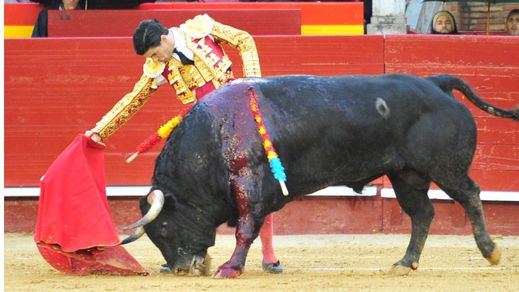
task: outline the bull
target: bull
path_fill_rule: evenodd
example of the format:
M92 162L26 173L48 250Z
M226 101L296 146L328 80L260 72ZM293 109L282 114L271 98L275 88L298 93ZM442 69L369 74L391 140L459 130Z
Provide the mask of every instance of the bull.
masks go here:
M478 186L467 174L476 148L476 125L470 111L453 97L452 90L457 89L482 110L500 117L519 120L519 109L511 110L500 109L485 102L461 79L450 75L442 75L420 78L410 75L318 77L314 76L284 76L252 80L225 86L200 100L170 136L156 161L150 193L139 202L144 217L128 228L137 228L125 242L133 241L145 232L162 254L174 273L203 274L207 272L207 249L215 244L216 227L225 222L235 227L236 246L231 258L217 269L215 277L236 278L242 273L249 248L259 231L265 216L280 209L294 199L332 185L346 185L358 192L371 181L385 175L390 179L401 207L412 220L412 234L405 255L393 265L392 272L405 275L417 267L435 212L427 193L432 181L453 199L462 205L471 221L473 234L481 255L494 265L500 262L501 251L487 233ZM248 91L252 89L256 93L265 125L286 169L288 196L282 195L280 187L270 172L259 134L249 108Z

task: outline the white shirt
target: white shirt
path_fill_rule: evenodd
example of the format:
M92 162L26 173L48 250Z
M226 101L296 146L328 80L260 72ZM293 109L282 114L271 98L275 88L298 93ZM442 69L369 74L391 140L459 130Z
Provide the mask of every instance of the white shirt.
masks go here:
M184 54L187 58L193 61L194 59L194 54L191 50L187 48L186 41L183 35L178 29L179 28L170 28L169 31L172 32L174 39L175 45L175 49L179 51ZM180 57L175 53L173 53L173 57L180 61Z

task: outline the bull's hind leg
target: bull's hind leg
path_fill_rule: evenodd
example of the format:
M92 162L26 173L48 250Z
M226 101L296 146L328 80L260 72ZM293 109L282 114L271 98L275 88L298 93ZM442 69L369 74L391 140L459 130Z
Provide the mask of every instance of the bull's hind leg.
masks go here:
M462 205L470 220L471 221L473 234L478 247L484 257L493 265L499 264L501 255L501 251L493 241L487 231L481 201L479 196L480 190L478 185L468 176L464 176L458 179L447 179L435 181L449 196Z
M231 257L227 262L220 266L215 274L215 278L235 278L241 275L244 268L247 255L250 247L253 241L257 236L262 225L264 218L256 215L252 212L250 205L250 197L257 197L252 193L256 191L258 182L248 175L244 177L237 177L231 178L231 184L233 195L235 198L236 204L238 211L238 220L235 233L236 243L236 247Z
M430 225L434 216L434 209L427 195L430 183L430 181L422 177L412 170L405 170L400 172L390 174L389 176L396 194L397 199L400 205L406 214L410 216L412 223L412 232L410 241L404 257L392 266L391 273L397 275L406 275L413 269L417 269L421 253L428 235Z

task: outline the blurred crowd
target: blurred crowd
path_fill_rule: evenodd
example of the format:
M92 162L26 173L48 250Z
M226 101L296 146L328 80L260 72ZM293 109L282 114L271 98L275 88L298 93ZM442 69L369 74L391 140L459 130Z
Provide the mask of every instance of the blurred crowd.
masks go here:
M484 1L451 1L429 0L406 0L406 11L405 15L408 26L408 32L424 34L428 33L435 34L476 34L499 35L507 34L515 36L519 35L518 24L519 6L519 2L507 1L507 3L501 3L492 0Z

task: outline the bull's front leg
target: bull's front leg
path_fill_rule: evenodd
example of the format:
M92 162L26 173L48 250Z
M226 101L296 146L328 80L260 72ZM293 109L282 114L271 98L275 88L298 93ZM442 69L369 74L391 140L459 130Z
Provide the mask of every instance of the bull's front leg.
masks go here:
M258 191L253 189L254 183L252 177L236 177L231 179L231 184L232 190L238 210L238 220L235 234L236 242L235 249L231 257L227 262L220 266L215 274L215 278L236 278L243 272L248 252L253 240L257 237L264 218L251 213L249 196L252 191Z

